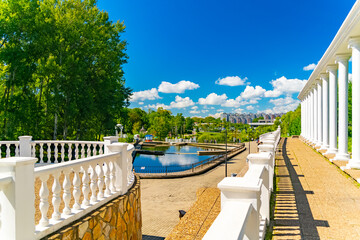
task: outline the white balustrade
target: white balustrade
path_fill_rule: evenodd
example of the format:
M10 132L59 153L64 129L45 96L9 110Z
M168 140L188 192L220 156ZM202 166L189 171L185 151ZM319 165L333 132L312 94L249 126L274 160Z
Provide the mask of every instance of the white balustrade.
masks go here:
M249 162L249 169L243 177L226 177L217 185L221 192L221 211L206 234L203 239L209 240L216 239L264 239L266 230L266 226L270 220L270 198L273 187L274 161L274 155L278 144L280 140L280 127L276 131L264 134L259 137L260 141L266 143L259 145L261 152L248 155L247 159Z
M117 143L115 138L108 142L62 141L31 141L31 136L25 136L18 141L6 141L0 142L3 151L8 158L1 159L0 166L6 172L0 172L0 192L5 190L5 194L0 194L0 239L40 239L82 217L122 194L125 194L134 182L134 175L132 169L132 153L135 147L126 143ZM41 216L37 226L35 226L34 215L35 194L39 200L36 207ZM44 163L51 161L57 164L46 164L34 168L35 162ZM39 184L40 188L38 193L34 192L34 183ZM14 157L21 155L29 155L26 157ZM60 205L65 206L60 212ZM38 155L39 159L30 157ZM73 198L74 205L69 204ZM4 188L5 184L9 186ZM73 161L65 161L68 159Z

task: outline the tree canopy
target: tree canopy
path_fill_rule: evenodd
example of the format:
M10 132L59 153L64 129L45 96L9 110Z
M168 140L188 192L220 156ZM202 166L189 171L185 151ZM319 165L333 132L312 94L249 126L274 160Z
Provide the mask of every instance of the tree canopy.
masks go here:
M126 62L128 57L125 52L127 42L120 37L125 28L123 23L110 21L107 12L100 11L97 7L95 0L14 0L10 1L0 0L0 125L1 139L13 139L20 135L32 135L36 139L95 139L113 129L123 110L127 106L131 91L125 84L122 67Z

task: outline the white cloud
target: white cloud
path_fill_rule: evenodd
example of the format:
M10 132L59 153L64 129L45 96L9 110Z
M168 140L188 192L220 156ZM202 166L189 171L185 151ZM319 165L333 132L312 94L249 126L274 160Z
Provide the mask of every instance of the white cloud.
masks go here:
M238 114L242 113L243 109L239 108L234 110L235 113L240 113Z
M206 113L210 111L208 110L201 110L202 113Z
M258 113L262 113L263 112L267 114L274 113L272 109L267 109L263 111L258 111Z
M249 110L254 110L254 107L250 105L251 106L247 106L246 109Z
M349 73L348 76L348 81L352 82L352 73Z
M222 109L218 109L215 111L220 112L226 112Z
M201 112L197 110L190 110L192 111L188 111L192 114L197 114Z
M137 104L142 105L144 104L144 102L140 102Z
M221 106L226 107L232 107L236 108L241 106L241 103L238 101L234 99L228 99L227 101L222 104L221 105Z
M198 109L198 106L194 106L192 107L190 108L194 110Z
M151 88L153 89L141 91L135 92L133 92L133 96L132 94L130 101L133 102L139 101L150 100L161 99L161 98L158 94L158 92L156 88Z
M266 91L264 94L265 97L278 97L283 93L278 90L268 90L270 91Z
M262 97L266 90L260 86L256 86L255 88L251 86L247 86L244 91L240 94L240 97L243 99L257 98Z
M164 81L162 82L161 83L158 88L158 91L164 93L184 93L186 89L187 90L191 90L196 89L200 87L198 84L188 81L182 80L177 83L173 84L169 82Z
M300 92L305 85L307 81L308 80L292 79L287 79L287 78L283 76L279 78L270 82L273 87L273 90L267 91L265 92L264 96L267 97L277 97L283 94L291 94L295 93Z
M176 96L174 101L170 103L170 108L185 108L191 106L193 106L195 103L188 97L183 98L179 96Z
M286 112L294 110L299 105L300 101L292 98L289 96L285 97L286 98L271 99L269 102L275 105L275 106L272 110L273 113L286 113Z
M308 65L302 68L304 69L302 70L307 71L314 70L316 68L317 64L313 63Z
M193 106L195 103L188 97L183 98L179 96L176 96L174 101L171 102L170 105L167 105L160 103L149 105L146 107L156 109L160 107L164 108L165 109L181 108L185 108L191 106Z
M221 113L217 113L213 114L211 114L207 115L215 118L220 118L221 117Z
M246 85L245 84L248 79L247 77L246 77L242 79L240 77L236 76L229 76L221 79L219 78L215 83L219 85L234 86Z
M155 110L159 108L160 107L162 107L164 109L170 109L170 106L160 103L156 103L156 104L147 105L147 108L155 109Z
M202 105L220 105L226 102L227 98L226 94L218 95L215 93L211 93L205 98L199 98L198 102Z

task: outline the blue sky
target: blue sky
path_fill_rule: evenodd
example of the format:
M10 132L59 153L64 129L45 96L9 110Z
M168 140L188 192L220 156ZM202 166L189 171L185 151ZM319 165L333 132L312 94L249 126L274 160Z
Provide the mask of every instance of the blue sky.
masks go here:
M112 21L123 20L127 28L122 38L127 40L129 60L124 69L127 86L133 89L134 94L130 107L140 107L145 110L161 106L170 110L175 114L180 112L187 116L217 116L221 112L285 112L294 109L299 103L296 97L312 71L312 67L320 60L356 0L296 0L292 1L278 0L271 1L209 0L154 1L137 0L118 1L98 0L98 7L108 12Z

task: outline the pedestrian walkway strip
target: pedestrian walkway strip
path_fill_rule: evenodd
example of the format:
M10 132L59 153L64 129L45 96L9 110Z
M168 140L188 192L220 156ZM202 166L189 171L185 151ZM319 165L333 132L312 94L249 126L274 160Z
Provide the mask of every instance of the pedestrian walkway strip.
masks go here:
M341 171L324 157L302 142L298 139L287 138L283 143L281 155L276 160L276 169L277 187L275 193L275 209L272 232L273 239L360 239L360 221L358 217L360 213L360 190L355 181L341 173Z

